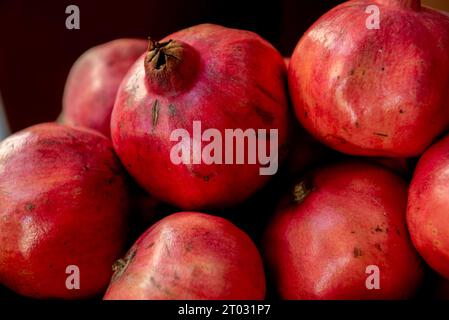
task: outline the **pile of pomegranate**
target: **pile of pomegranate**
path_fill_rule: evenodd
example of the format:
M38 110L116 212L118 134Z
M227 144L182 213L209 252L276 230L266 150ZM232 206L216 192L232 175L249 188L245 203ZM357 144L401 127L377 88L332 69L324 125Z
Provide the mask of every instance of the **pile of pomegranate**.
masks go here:
M206 24L189 27L159 40L119 39L90 49L75 62L66 81L61 118L57 122L41 123L15 133L0 143L0 300L17 298L178 300L191 299L237 300L288 299L406 299L429 295L438 298L449 298L440 288L449 285L449 137L449 82L449 15L420 5L420 0L356 0L343 3L320 17L300 39L290 59L283 57L271 44L253 32ZM367 23L367 11L379 12L377 23Z

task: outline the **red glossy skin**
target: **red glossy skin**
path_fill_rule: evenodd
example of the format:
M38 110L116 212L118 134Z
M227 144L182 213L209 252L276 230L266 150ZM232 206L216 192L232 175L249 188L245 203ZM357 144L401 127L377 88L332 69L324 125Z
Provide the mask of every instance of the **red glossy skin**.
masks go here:
M161 42L173 39L187 43L195 57L180 57L180 71L167 74L165 83L150 82L145 75L144 56L139 59L127 75L118 93L111 120L111 129L114 148L129 172L142 187L160 199L184 209L227 207L241 202L265 184L270 177L259 175L260 164L206 164L174 165L170 159L170 150L177 143L169 141L171 132L178 128L185 128L192 137L192 122L201 121L202 131L211 128L218 129L224 138L224 129L277 129L280 153L284 148L287 132L287 96L285 88L285 67L281 55L267 42L252 32L230 29L215 25L205 24L180 31L169 36ZM182 89L169 90L164 87L174 83ZM202 142L203 147L208 143Z
M323 168L310 175L309 192L301 202L295 202L290 194L286 198L268 228L265 239L265 253L280 295L284 299L397 299L409 297L414 293L422 278L421 262L412 245L405 226L405 216L407 193L407 186L402 179L381 167L359 163L346 163ZM367 278L366 269L370 265L377 265L380 270L380 290L367 290L365 283Z
M449 280L449 180L449 136L446 137L431 147L420 159L416 168L414 174L409 190L409 196L407 214L407 222L413 242L418 251L427 263L435 270Z
M307 130L324 143L342 152L354 155L409 157L420 155L449 125L449 50L449 17L429 8L419 7L419 0L400 1L396 0L357 0L343 3L321 17L301 38L292 56L289 71L289 88L297 117ZM364 10L375 3L380 11L380 29L369 30L365 24L369 16Z
M66 83L63 100L63 112L64 116L61 120L69 124L90 128L98 131L110 138L110 121L112 109L114 104L117 91L122 80L126 73L136 60L140 56L144 53L148 45L147 41L138 39L118 39L92 48L87 51L76 61L71 70Z
M127 191L120 164L114 154L110 141L102 135L92 130L68 127L52 123L32 126L9 137L0 144L0 282L20 294L36 298L82 298L100 294L106 287L112 273L111 267L114 261L121 255L126 235ZM80 290L68 290L65 285L68 275L65 268L70 265L77 265L80 271Z
M265 278L261 258L255 246L246 234L225 219L205 214L192 212L183 212L171 215L163 219L154 225L143 234L129 251L126 258L125 268L116 272L104 297L105 300L154 300L158 299L183 300L196 300L200 299L215 300L229 299L234 300L247 299L256 300L263 299L265 295Z

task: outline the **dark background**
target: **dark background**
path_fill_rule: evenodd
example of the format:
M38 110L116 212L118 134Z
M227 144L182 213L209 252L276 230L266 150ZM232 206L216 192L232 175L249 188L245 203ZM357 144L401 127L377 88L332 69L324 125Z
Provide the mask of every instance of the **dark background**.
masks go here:
M204 22L218 23L227 26L255 31L268 40L281 51L284 56L289 56L300 37L311 24L324 13L342 1L338 0L305 1L291 0L265 1L231 0L224 1L204 0L179 1L173 0L129 0L125 1L85 0L38 0L0 0L0 90L12 132L36 123L54 120L60 113L63 88L65 80L71 66L78 56L92 46L120 37L161 38L180 29ZM70 3L80 7L80 30L66 30L65 25L66 15L65 10ZM427 3L440 2L440 8L449 7L449 0L428 0Z

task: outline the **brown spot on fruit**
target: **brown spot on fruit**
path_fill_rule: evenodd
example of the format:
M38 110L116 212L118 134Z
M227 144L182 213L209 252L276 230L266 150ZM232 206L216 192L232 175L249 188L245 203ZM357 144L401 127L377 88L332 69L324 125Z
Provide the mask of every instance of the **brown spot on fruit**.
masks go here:
M382 232L385 230L383 229L378 225L377 227L376 225L375 232Z
M153 128L157 126L159 115L159 110L158 101L157 99L153 102L152 109L152 122Z
M311 180L308 178L304 178L304 179L294 186L293 193L293 201L297 203L301 203L309 194L313 190L313 186Z
M171 116L175 116L177 112L175 105L171 104L168 107L170 117Z
M388 137L388 134L387 134L380 132L375 132L372 134L382 137Z
M361 248L355 247L353 251L353 254L355 258L362 256L362 252Z
M280 99L279 99L273 95L271 91L267 89L263 86L256 82L255 86L259 91L272 100L276 103L279 103L280 101Z
M191 252L193 248L193 243L194 242L190 241L186 244L185 249L186 252Z
M135 248L131 248L131 249L123 259L119 259L113 264L112 268L113 272L112 281L115 281L119 279L121 275L125 272L128 266L136 255L137 251Z
M153 247L154 246L154 242L152 242L147 246L146 245L145 249L149 249Z
M33 211L35 208L35 204L31 203L27 203L25 206L25 210L29 212Z

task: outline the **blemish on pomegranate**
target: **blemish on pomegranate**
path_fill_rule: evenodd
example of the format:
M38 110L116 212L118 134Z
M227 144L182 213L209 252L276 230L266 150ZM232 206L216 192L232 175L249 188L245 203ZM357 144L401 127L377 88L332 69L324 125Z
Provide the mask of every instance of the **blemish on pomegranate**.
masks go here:
M151 242L150 244L145 247L145 249L149 249L153 247L154 246L154 242Z
M136 248L131 248L124 258L120 259L119 259L113 264L112 269L113 272L112 281L117 281L126 270L129 265L134 258L137 252Z
M258 90L275 102L278 103L281 101L271 93L272 92L268 90L264 87L258 83L256 83L255 86Z
M35 208L35 204L31 203L27 203L25 206L25 210L29 212L33 211Z
M382 249L380 243L376 243L375 246L376 249L380 251L382 251Z
M293 187L293 201L297 203L299 203L303 202L305 198L309 195L312 190L313 192L313 185L310 179L309 178L305 178Z
M171 116L175 116L176 114L176 109L175 105L171 104L168 107L170 117Z
M193 248L193 243L194 242L190 241L186 244L185 249L186 252L191 252Z
M373 132L373 134L381 137L388 137L388 134L387 134L380 132Z
M355 247L353 251L353 254L355 258L362 256L362 252L361 248Z
M152 109L152 124L154 128L157 124L159 115L159 110L158 101L157 99L153 102Z

